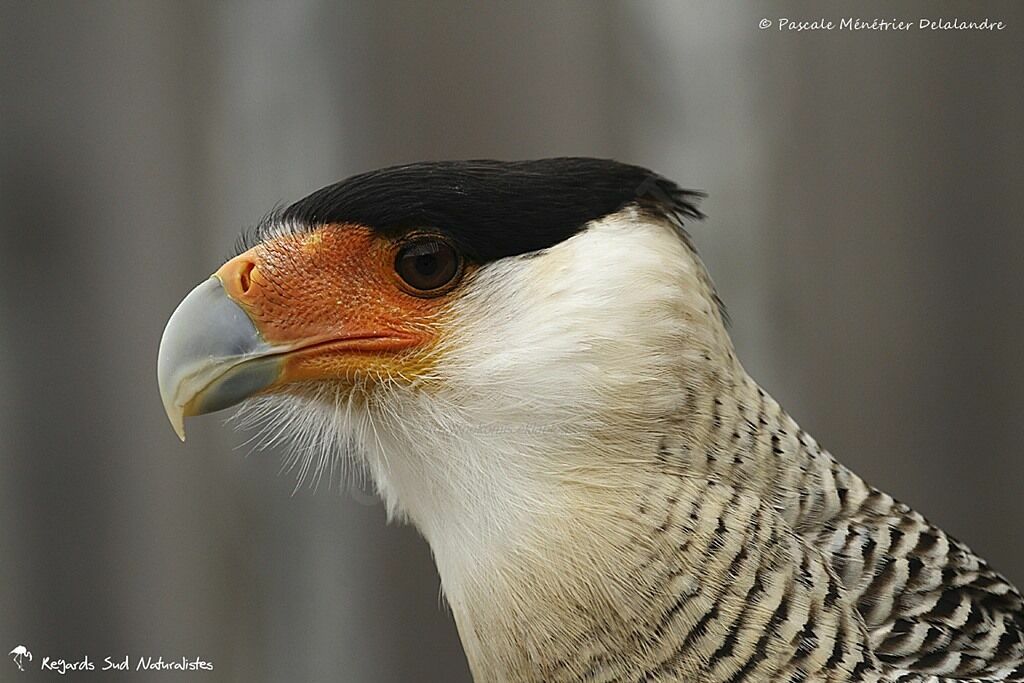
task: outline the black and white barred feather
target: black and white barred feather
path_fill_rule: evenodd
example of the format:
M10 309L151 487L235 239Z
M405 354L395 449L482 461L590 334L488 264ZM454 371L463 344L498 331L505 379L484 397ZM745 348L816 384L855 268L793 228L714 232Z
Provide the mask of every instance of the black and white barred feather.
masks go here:
M800 559L800 572L785 589L780 604L765 605L767 593L756 589L746 594L740 620L758 614L757 643L787 641L795 645L792 668L751 675L766 657L766 647L747 648L742 669L726 677L710 675L716 661L713 656L707 663L709 681L772 680L823 680L927 682L1024 680L1024 601L1016 588L969 549L904 504L871 487L823 450L762 390L748 378L719 396L691 396L686 429L663 437L659 458L664 468L684 480L702 476L709 487L731 487L733 497L746 494L769 503L779 516L773 523L787 529L792 554ZM764 515L751 514L736 523L747 537L766 526ZM721 646L744 637L742 624L734 623L718 632ZM820 647L823 639L833 644L833 652L823 661L806 658L804 651ZM784 605L809 598L813 607L798 618ZM833 615L828 611L835 602L848 602L855 608L850 614ZM750 573L742 565L732 568L737 576ZM712 603L706 612L711 620L719 603ZM696 515L724 514L702 508ZM745 552L743 562L753 562L753 553ZM704 416L702 423L691 424L694 415ZM772 618L762 619L773 607ZM741 650L733 643L730 654Z

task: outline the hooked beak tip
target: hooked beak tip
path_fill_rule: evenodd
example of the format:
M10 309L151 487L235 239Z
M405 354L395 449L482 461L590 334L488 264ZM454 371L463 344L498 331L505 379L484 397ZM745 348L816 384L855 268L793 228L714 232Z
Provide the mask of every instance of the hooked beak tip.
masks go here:
M168 415L174 430L180 441L184 443L186 439L183 416L179 413L178 415Z

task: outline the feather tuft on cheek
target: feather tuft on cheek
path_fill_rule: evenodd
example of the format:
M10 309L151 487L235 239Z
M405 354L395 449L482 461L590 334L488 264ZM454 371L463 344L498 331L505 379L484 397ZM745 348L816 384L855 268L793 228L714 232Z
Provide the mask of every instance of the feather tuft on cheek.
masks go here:
M369 411L365 410L366 388L360 384L312 383L294 385L284 393L256 397L245 402L227 421L241 431L253 433L241 446L248 447L250 453L280 448L283 453L280 473L288 472L296 475L295 494L305 485L315 492L323 482L330 489L341 491L366 488L367 475L359 445L367 435L372 435L377 428Z

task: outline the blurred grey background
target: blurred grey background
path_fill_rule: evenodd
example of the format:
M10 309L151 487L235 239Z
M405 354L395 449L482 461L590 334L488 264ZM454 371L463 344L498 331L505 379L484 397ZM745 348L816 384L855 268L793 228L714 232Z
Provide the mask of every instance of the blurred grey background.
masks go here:
M1024 237L1023 233L1024 5L1017 3L903 3L537 2L484 5L452 2L5 2L0 16L0 649L24 644L39 657L199 656L216 664L213 674L164 674L161 679L237 681L468 681L467 669L425 544L411 528L386 527L382 508L363 494L299 491L273 452L246 457L243 439L214 416L193 421L188 444L179 444L163 415L155 382L155 357L162 326L179 299L228 255L236 234L271 208L357 171L421 158L607 156L652 167L687 186L708 190L707 221L690 227L733 315L735 340L748 367L809 431L854 469L961 537L1019 583L1024 582L1024 453ZM790 33L758 29L759 19L895 16L915 21L921 17L991 18L1009 25L1002 32ZM0 661L0 680L16 670Z

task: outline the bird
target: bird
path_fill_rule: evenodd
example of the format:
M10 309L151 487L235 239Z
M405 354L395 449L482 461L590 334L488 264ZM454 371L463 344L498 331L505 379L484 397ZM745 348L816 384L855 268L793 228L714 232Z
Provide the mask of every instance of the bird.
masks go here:
M23 645L17 645L9 654L9 655L21 671L24 671L23 660L27 658L30 661L32 661L32 653Z
M428 542L476 682L659 681L801 681L939 683L1024 680L1024 602L1017 588L965 545L839 463L743 369L730 338L728 315L685 226L702 218L703 196L645 168L606 159L562 157L521 161L430 161L390 167L355 175L272 212L241 239L235 255L185 297L166 324L158 353L157 378L167 416L183 440L185 418L239 405L241 423L262 426L267 441L289 440L300 476L318 478L349 461L368 473L392 520L411 523Z

